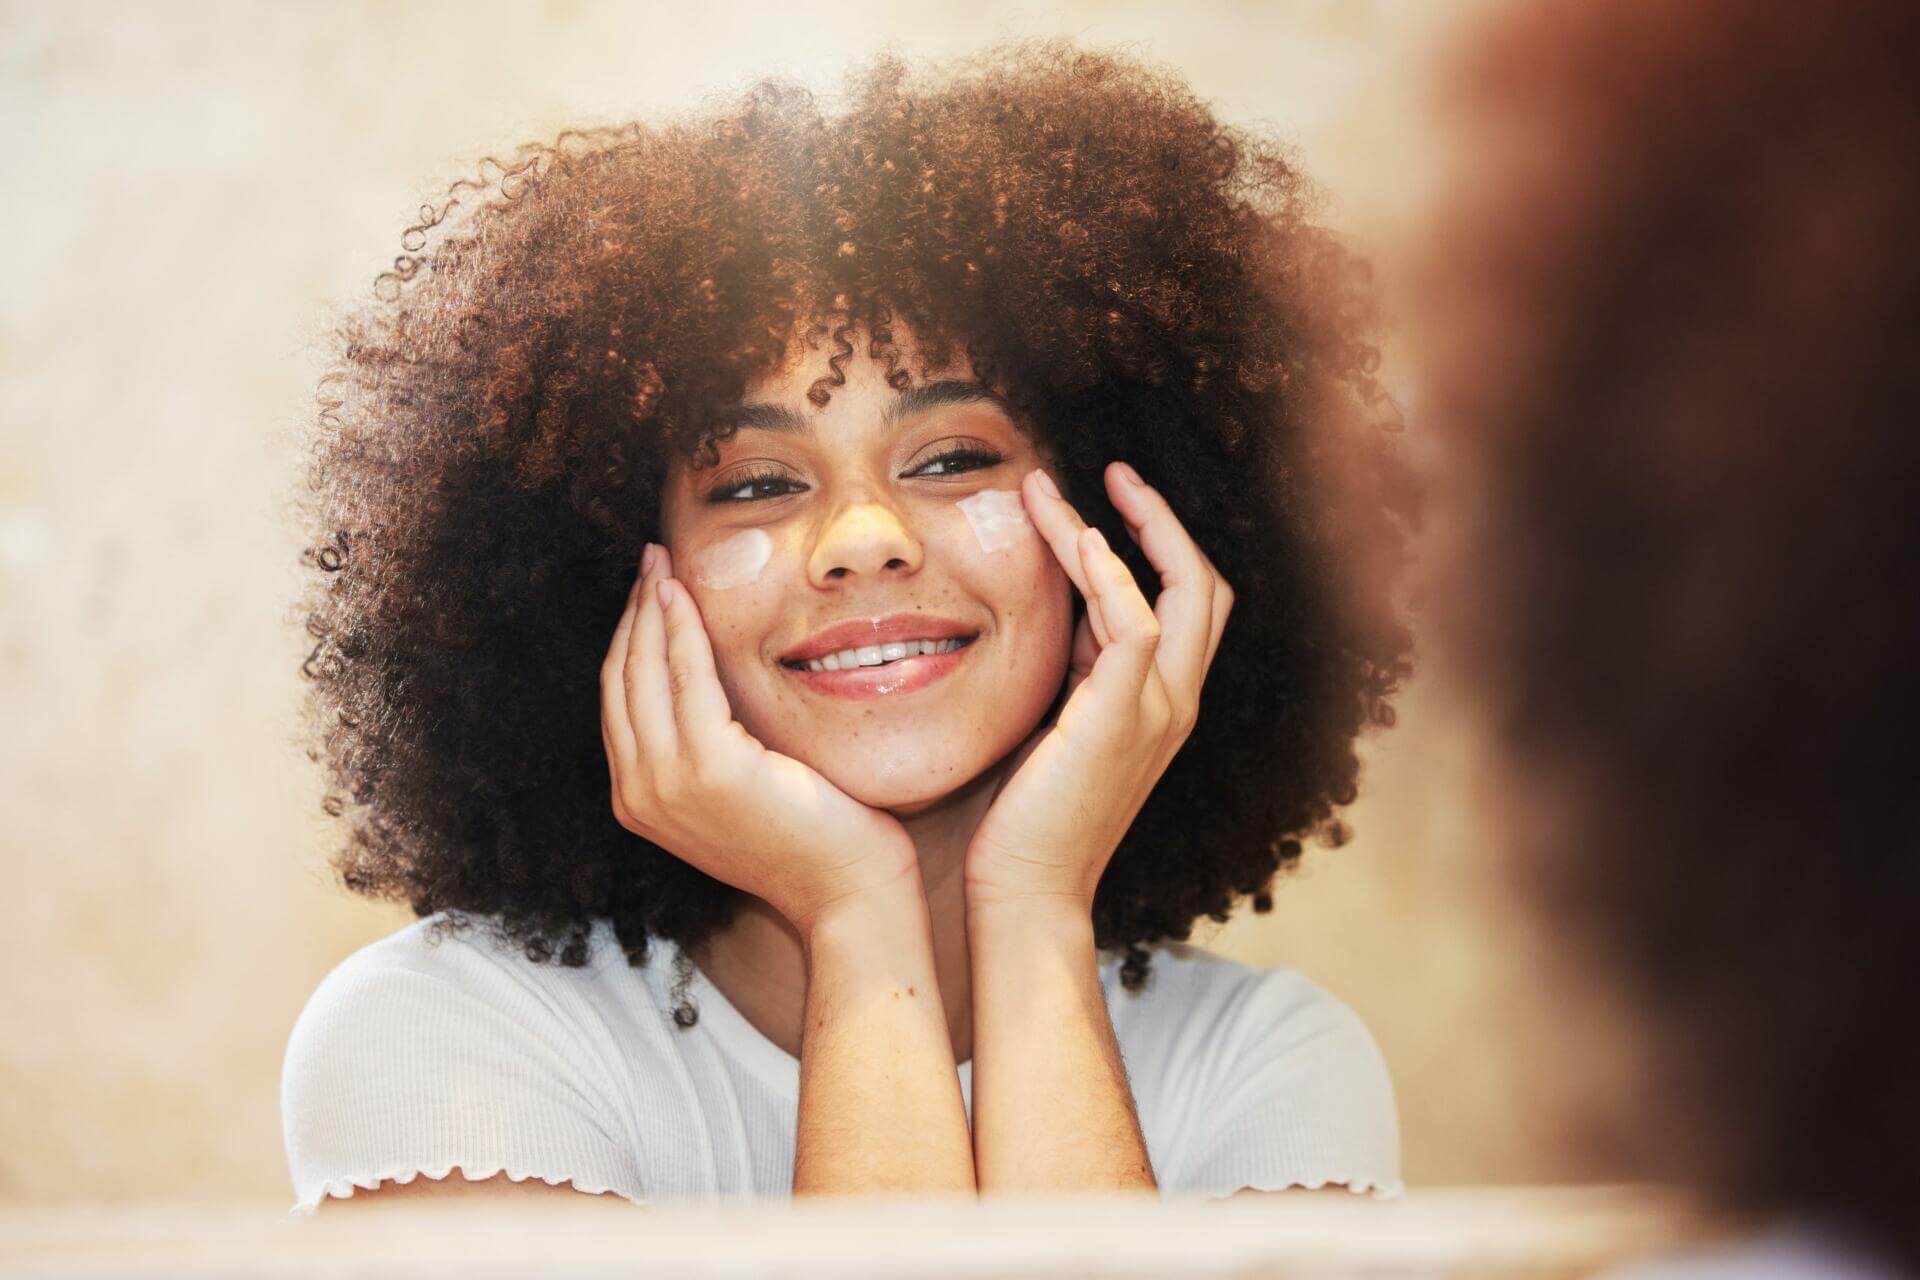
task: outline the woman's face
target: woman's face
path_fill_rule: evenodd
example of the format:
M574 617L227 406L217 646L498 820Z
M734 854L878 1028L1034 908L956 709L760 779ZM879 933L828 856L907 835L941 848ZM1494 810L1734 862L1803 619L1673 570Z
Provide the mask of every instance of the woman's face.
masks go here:
M885 363L868 355L864 330L826 407L813 406L806 394L837 347L798 348L786 367L750 385L742 401L739 431L721 444L718 465L695 470L684 461L671 468L663 491L662 525L674 570L700 608L734 717L767 747L807 763L856 800L898 812L916 812L975 778L1026 740L1063 687L1074 624L1069 580L1023 513L1019 481L1045 459L986 388L955 363L897 392L884 381ZM907 328L894 326L904 368L918 368ZM940 641L934 653L878 648L910 641Z

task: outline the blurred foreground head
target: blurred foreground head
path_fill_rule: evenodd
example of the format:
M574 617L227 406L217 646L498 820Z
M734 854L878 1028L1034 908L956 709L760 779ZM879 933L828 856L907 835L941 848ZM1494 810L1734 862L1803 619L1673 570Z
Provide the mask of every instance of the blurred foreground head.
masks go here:
M1920 1267L1913 1152L1920 1149L1920 936L1920 787L1913 776L1920 570L1920 74L1920 5L1637 1L1510 11L1456 66L1448 97L1461 153L1426 262L1423 415L1445 434L1459 549L1438 599L1451 650L1488 712L1504 762L1511 850L1561 929L1650 1024L1660 1087L1632 1104L1647 1119L1643 1174L1700 1181L1739 1206L1835 1215Z

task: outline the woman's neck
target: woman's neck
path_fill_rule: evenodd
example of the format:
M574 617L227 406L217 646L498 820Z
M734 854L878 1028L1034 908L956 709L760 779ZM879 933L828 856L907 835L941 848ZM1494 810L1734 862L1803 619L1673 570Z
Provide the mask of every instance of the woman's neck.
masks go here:
M964 787L923 810L898 816L916 846L930 916L935 965L956 1062L970 1060L972 1047L970 981L964 891L964 866L967 847L997 792L1013 754ZM690 953L703 974L766 1039L798 1058L807 984L801 938L793 926L760 898L747 897L731 921Z

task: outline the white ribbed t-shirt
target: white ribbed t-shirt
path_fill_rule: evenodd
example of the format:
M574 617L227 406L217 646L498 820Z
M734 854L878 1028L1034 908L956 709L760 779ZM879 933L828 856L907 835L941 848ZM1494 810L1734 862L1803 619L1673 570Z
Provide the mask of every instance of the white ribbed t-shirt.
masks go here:
M699 1020L684 1030L671 1020L674 944L655 939L646 966L631 967L607 920L596 921L585 968L533 963L480 926L435 937L431 915L353 953L322 981L295 1022L282 1069L282 1121L297 1215L311 1214L322 1198L460 1170L473 1181L499 1174L620 1195L636 1203L790 1196L794 1158L800 1063L753 1027L696 968L687 991ZM1398 1124L1390 1078L1373 1037L1347 1005L1293 969L1257 969L1180 943L1155 947L1150 980L1139 993L1121 988L1117 953L1101 953L1099 972L1156 1179L1164 1196L1338 1184L1384 1197L1401 1193ZM971 1109L971 1061L958 1065L962 1094Z

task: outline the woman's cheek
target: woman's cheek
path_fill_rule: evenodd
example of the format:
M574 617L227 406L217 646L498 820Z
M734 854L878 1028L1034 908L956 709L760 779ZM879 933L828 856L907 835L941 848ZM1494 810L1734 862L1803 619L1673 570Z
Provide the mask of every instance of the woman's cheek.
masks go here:
M713 650L717 674L730 702L739 710L747 676L758 661L758 641L768 630L767 619L777 617L781 608L778 546L764 530L752 527L676 551L676 563L685 563L684 583L699 610Z
M723 591L751 585L760 579L773 554L773 540L762 528L748 528L694 548L691 560L691 580L708 591Z
M1065 576L1052 552L1028 516L1019 489L985 489L951 503L951 511L959 518L951 523L950 544L959 558L967 564L989 596L1027 598L1041 591L1058 588Z
M1028 515L1019 489L989 489L976 492L953 503L964 527L955 538L962 554L997 585L1000 595L1012 591L1028 598L1042 593L1067 594L1066 573Z
M996 599L999 614L1021 628L1030 643L1039 642L1042 652L1050 645L1059 650L1062 672L1071 639L1071 587L1064 570L1026 513L1019 489L980 490L951 504L959 518L946 530L950 544L988 597Z
M949 531L954 554L981 597L992 602L994 613L1011 644L1002 647L1002 669L995 673L994 725L987 732L998 752L1029 736L1058 695L1072 656L1072 587L1054 553L1028 517L1019 489L981 490L952 504L959 518Z
M1031 551L1039 536L1027 515L1024 501L1018 489L982 489L955 502L972 536L972 541L980 554L992 557Z

